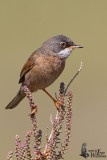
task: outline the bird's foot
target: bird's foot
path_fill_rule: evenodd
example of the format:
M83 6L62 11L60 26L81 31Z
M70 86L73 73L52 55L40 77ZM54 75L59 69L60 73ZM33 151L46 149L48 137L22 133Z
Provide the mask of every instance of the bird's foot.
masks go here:
M63 104L59 101L54 101L56 107L59 112L60 110L60 105L63 110L64 105L63 107Z
M30 113L31 116L35 114L36 112L37 114L37 105L35 103L31 111L31 115Z

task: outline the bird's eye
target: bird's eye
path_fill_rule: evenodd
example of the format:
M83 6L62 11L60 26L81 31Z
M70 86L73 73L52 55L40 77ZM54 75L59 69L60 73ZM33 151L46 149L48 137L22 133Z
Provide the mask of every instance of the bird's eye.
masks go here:
M64 42L60 42L60 46L62 47L66 47L66 43Z

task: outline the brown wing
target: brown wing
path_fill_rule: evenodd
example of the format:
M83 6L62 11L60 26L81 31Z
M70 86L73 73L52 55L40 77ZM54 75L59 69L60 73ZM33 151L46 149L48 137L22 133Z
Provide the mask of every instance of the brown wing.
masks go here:
M33 56L33 54L32 54L23 67L21 72L20 75L19 83L22 83L24 81L26 73L30 71L33 67L35 64L35 58Z

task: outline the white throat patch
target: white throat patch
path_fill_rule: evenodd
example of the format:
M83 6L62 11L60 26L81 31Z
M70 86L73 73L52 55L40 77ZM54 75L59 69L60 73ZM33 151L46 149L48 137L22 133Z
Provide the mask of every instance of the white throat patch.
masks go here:
M67 58L70 54L72 52L72 48L65 48L65 49L61 51L58 53L57 54L62 57Z

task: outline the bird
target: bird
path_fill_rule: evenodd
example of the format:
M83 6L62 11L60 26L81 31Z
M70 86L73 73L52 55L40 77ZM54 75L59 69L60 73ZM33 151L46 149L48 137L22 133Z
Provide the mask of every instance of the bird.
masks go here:
M26 95L24 91L24 85L26 85L32 93L38 90L43 90L54 102L57 109L59 109L59 104L62 104L50 95L46 89L49 86L60 76L64 69L66 60L70 55L72 51L76 48L83 48L82 46L78 45L77 45L68 37L64 35L57 35L49 39L42 44L40 48L33 52L24 65L22 69L20 74L19 83L21 84L20 88L18 92L11 102L4 108L7 109L12 109L16 107L25 97Z

